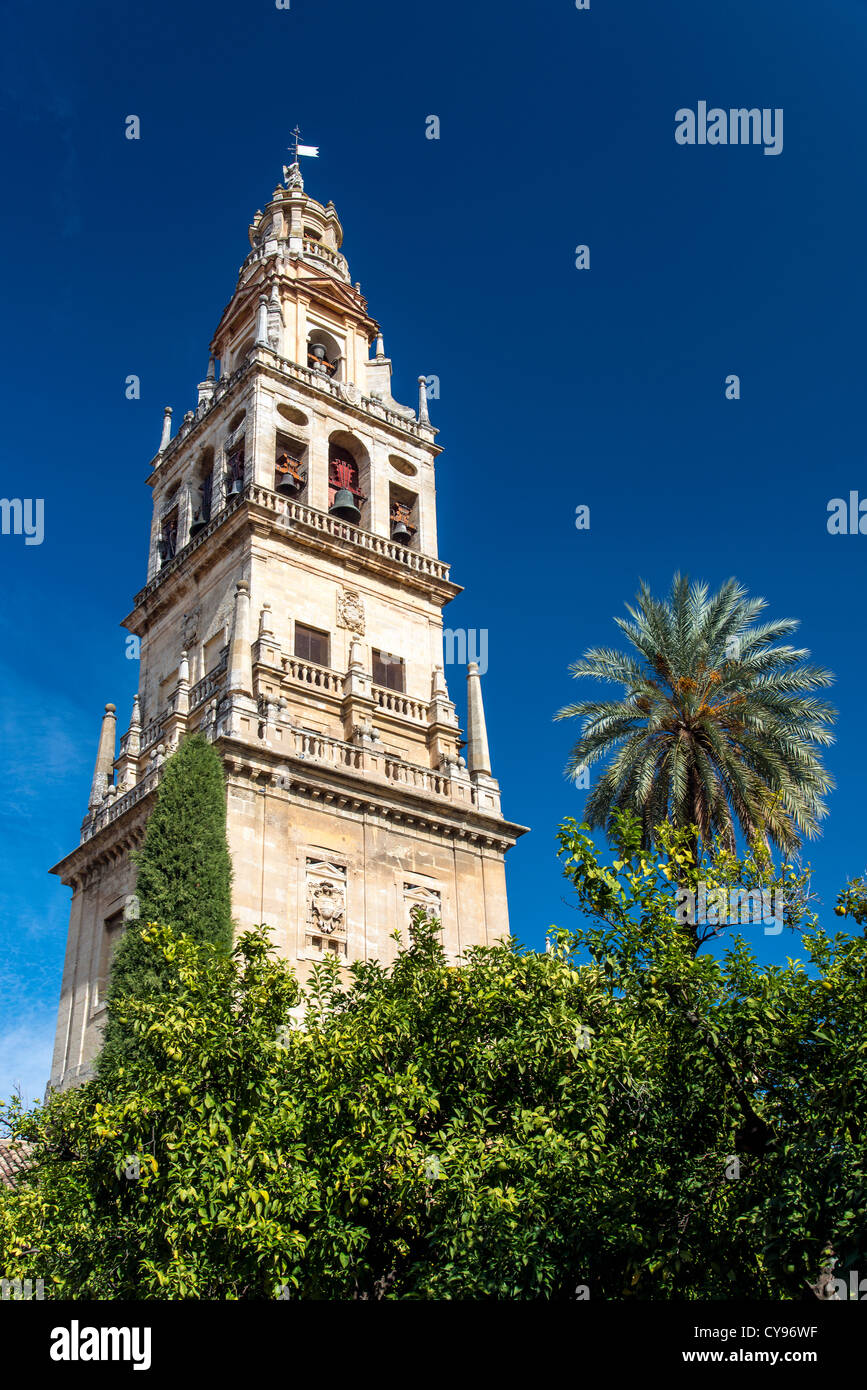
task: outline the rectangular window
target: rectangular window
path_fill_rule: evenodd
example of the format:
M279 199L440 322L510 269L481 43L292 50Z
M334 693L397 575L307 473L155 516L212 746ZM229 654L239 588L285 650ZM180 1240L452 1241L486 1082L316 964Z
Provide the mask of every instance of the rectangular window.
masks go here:
M299 658L326 667L330 666L330 639L329 634L295 622L294 655Z
M372 654L373 664L372 676L374 684L405 694L405 668L403 659L393 654L374 649Z

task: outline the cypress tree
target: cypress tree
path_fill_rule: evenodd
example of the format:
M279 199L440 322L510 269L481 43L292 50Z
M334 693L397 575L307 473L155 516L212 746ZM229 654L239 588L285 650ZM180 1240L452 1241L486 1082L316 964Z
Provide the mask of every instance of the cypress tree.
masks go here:
M121 1023L115 1014L118 1001L125 997L151 997L166 987L168 966L141 938L142 928L151 922L173 927L200 942L210 942L228 951L232 945L231 892L232 869L226 836L226 799L224 771L218 754L200 733L186 737L166 762L155 805L147 824L143 847L134 857L138 869L136 918L129 922L115 953L107 996L107 1020L98 1067L100 1074L143 1057L146 1050L129 1025Z

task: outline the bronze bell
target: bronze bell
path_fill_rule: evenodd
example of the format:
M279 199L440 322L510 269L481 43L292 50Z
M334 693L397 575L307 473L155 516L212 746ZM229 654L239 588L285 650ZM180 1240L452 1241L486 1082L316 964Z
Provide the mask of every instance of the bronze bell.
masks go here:
M350 490L346 488L341 488L336 493L332 504L329 510L330 514L342 520L356 525L360 523L361 513Z
M278 478L275 490L285 495L294 496L304 484L306 479L300 472L298 460L292 459L284 453L277 461Z
M207 523L204 519L202 519L199 513L197 513L190 527L190 539L193 538L206 527Z
M412 534L403 518L397 518L392 522L391 535L392 540L403 545L409 545L412 539Z

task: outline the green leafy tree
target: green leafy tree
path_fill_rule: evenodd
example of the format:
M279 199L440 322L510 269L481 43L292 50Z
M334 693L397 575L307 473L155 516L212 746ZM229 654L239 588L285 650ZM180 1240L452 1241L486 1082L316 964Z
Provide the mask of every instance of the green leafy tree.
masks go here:
M706 1185L689 1162L672 1170L665 1254L658 1252L639 1269L642 1280L662 1269L701 1280L719 1296L727 1280L739 1296L785 1298L821 1292L827 1277L840 1278L847 1287L867 1270L867 1163L860 1114L867 1092L867 1048L861 1023L867 1007L867 938L827 933L819 925L808 889L809 875L787 864L779 875L765 855L742 862L723 858L713 867L711 887L748 881L787 886L786 926L799 930L803 959L788 959L786 966L757 967L755 954L739 933L721 961L695 954L695 927L672 918L669 884L686 869L686 882L694 888L709 871L691 864L690 833L659 826L660 854L644 848L641 823L630 812L614 816L613 831L619 857L603 868L585 827L567 821L560 834L566 872L577 889L581 908L597 925L567 935L566 949L583 948L636 1000L643 994L669 1021L666 1065L679 1061L669 1078L684 1086L683 1104L673 1104L650 1082L650 1098L662 1120L661 1138L688 1152L690 1128L705 1136L716 1095L730 1156L725 1179ZM688 1226L694 1227L692 1242L683 1238Z
M560 710L556 719L582 718L582 734L571 753L567 770L573 776L602 758L609 762L587 798L585 814L590 827L608 827L615 811L631 809L640 817L647 844L658 825L695 826L694 856L715 837L733 853L737 826L749 842L759 835L789 854L816 831L826 809L823 797L833 784L816 751L834 741L829 728L836 712L812 693L831 684L831 673L807 663L809 651L778 643L799 626L792 618L756 624L766 600L750 597L733 578L710 598L707 587L676 574L669 598L660 602L642 583L636 608L627 605L631 620L615 620L634 648L634 654L607 648L592 649L570 667L573 674L624 686L619 699L579 701Z
M458 968L445 963L437 922L419 916L391 966L361 961L343 973L334 958L316 966L302 995L286 962L275 959L264 928L242 935L231 956L161 926L143 929L141 942L162 959L160 991L118 1001L119 1020L150 1039L146 1064L57 1096L30 1114L8 1111L10 1128L30 1147L30 1167L15 1191L0 1191L0 1265L10 1278L44 1278L48 1296L73 1298L590 1299L811 1298L823 1275L867 1274L867 1166L862 1119L867 1105L867 942L863 936L826 935L804 902L793 910L801 959L762 968L739 937L720 960L696 951L690 926L677 921L677 858L688 845L689 829L661 832L661 851L644 848L641 822L629 815L614 818L614 856L602 858L584 828L567 822L561 836L564 866L587 924L576 931L552 931L548 954L521 950L514 941L472 949ZM721 879L741 871L731 862L717 869Z
M851 916L855 922L862 926L867 925L867 875L861 875L849 881L846 888L839 894L835 908L835 913L840 916Z
M232 941L231 894L232 870L226 836L226 797L224 773L217 752L202 735L187 736L165 764L156 803L148 821L143 846L137 856L136 909L114 954L107 998L107 1020L99 1066L103 1073L139 1059L146 1043L121 1021L119 1002L130 995L153 997L165 972L161 956L142 940L142 931L149 922L175 927L197 942L210 942L228 951Z

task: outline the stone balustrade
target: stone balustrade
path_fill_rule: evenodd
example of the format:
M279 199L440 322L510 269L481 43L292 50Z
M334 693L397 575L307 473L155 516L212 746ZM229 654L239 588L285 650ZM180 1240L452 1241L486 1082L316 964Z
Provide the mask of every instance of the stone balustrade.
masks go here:
M436 771L390 756L385 756L383 771L387 779L399 784L412 787L433 795L450 797L452 789L451 779ZM474 795L474 789L470 783L468 790Z
M443 773L385 753L374 744L357 744L290 726L285 726L289 739L290 756L361 772L368 776L380 776L391 782L422 791L427 794L455 800L466 799L471 805L476 803L476 789L468 779L454 780Z
M242 496L293 522L325 535L356 545L369 552L397 562L412 571L435 579L448 581L451 566L436 558L409 549L385 537L364 530L318 509L286 499L278 493L255 484L249 484Z
M428 723L428 705L416 700L401 693L384 687L373 686L373 696L379 708L385 711L413 721Z
M143 754L159 742L165 737L163 723L164 715L153 721L142 730L140 745L140 752Z
M87 818L81 837L82 844L90 839L100 831L123 815L152 791L159 784L160 768L156 766L149 770L139 782L121 795L107 795L97 811Z
M319 243L305 237L303 241L303 255L321 260L338 271L342 279L349 281L348 262L342 254L333 252Z
M290 251L290 241L288 237L267 237L251 250L239 269L239 277L243 277L245 282L249 280L251 269L264 260L270 260L275 253L287 258L297 253ZM318 259L335 269L341 280L350 283L350 276L348 262L342 254L334 252L309 238L302 238L302 258Z
M282 657L283 681L309 689L320 690L341 699L344 693L345 673L293 656ZM378 708L397 717L425 725L428 720L427 704L396 691L373 685L372 692ZM204 704L223 694L228 664L228 652L224 651L217 665L191 688L189 694L189 713L193 714ZM164 711L141 730L139 737L139 758L153 757L153 749L166 738L166 727L172 713L177 692L174 692ZM119 758L127 757L130 734L128 730L120 739ZM385 774L401 781L401 775L397 772ZM421 785L416 777L409 779L412 785ZM308 756L310 750L301 746L299 751ZM329 741L321 736L322 748Z
M228 658L227 651L221 658L217 666L202 679L193 686L190 692L190 711L194 710L214 695L224 684Z
M326 667L292 656L283 658L282 663L285 677L293 682L321 689L339 696L343 695L343 675Z
M250 482L240 493L229 499L225 507L214 515L208 525L175 554L135 597L136 607L157 590L169 575L179 568L193 551L202 546L215 529L223 523L229 513L238 509L245 501L251 501L281 517L317 532L354 545L405 566L408 570L439 580L449 581L450 567L447 563L400 545L388 538L364 530L307 505L290 501L278 493Z
M244 496L243 492L228 499L226 505L214 515L206 526L167 562L163 564L159 571L135 597L136 607L158 589L168 576L176 571L186 560L191 553L202 546L212 533L226 520L227 516L241 505Z
M420 439L429 440L435 432L429 422L418 422L414 412L409 410L405 413L396 411L388 407L377 397L367 396L351 383L345 383L279 356L276 360L281 372L290 377L337 399L377 418L383 420Z
M291 751L294 756L360 771L364 769L362 747L348 743L330 736L288 726Z
M375 742L351 743L329 735L317 733L279 721L274 727L282 733L281 746L287 758L359 773L373 782L384 781L421 792L428 796L475 806L479 804L477 789L467 776L453 776L386 753ZM163 760L158 758L134 787L119 795L111 788L96 812L86 818L81 838L84 843L133 807L157 785ZM219 738L221 730L219 717L217 727L208 735ZM158 726L156 722L145 731L151 736Z

